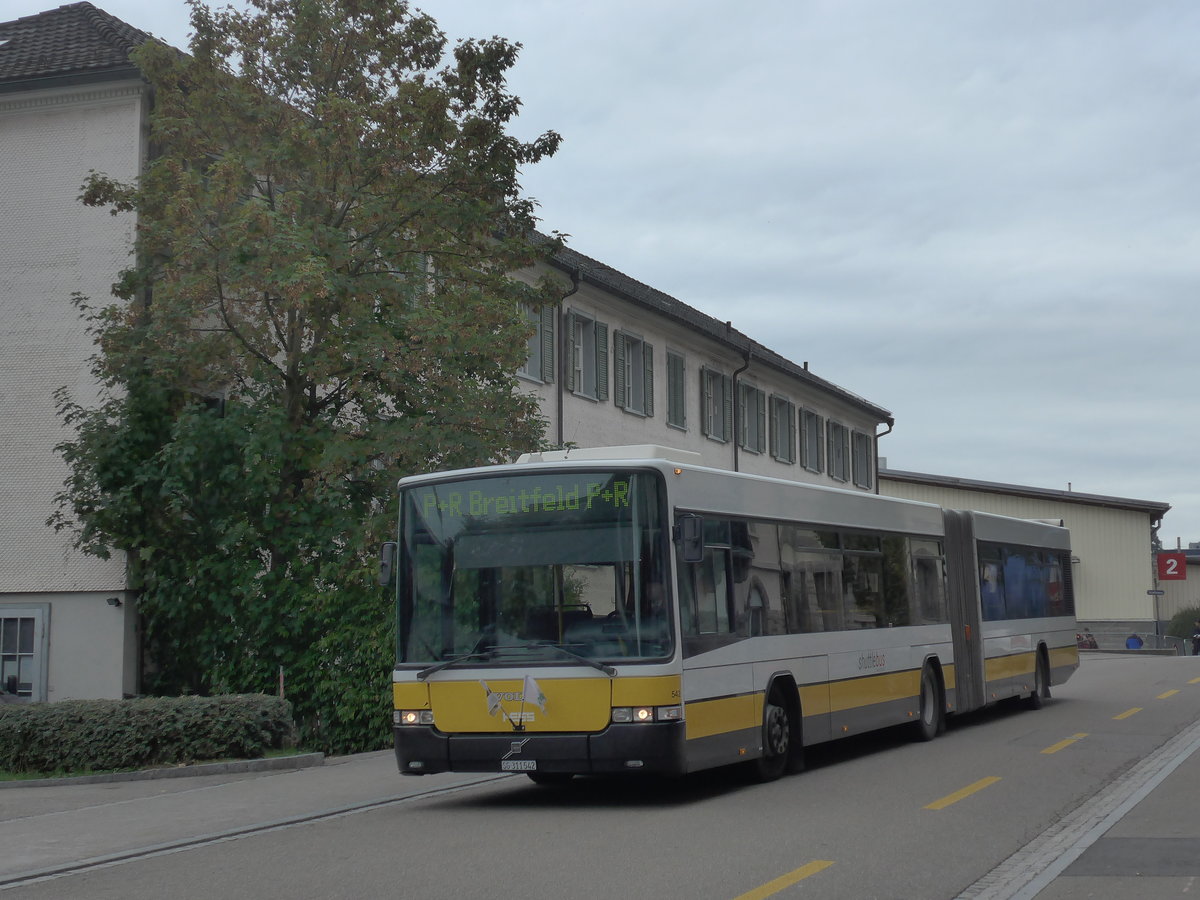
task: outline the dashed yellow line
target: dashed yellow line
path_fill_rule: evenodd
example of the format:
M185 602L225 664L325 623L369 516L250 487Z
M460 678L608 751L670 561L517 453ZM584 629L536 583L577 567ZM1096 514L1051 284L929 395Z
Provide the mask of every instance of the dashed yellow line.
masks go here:
M1061 741L1041 751L1042 754L1054 754L1089 735L1086 733L1078 733L1069 738Z
M1195 684L1200 683L1200 677L1199 677L1188 680L1188 684Z
M1134 707L1123 712L1113 717L1116 720L1121 720L1129 717L1143 710L1141 707Z
M1171 689L1157 696L1157 699L1165 699L1179 693L1179 689Z
M924 809L941 810L1001 780L999 776L988 776L960 790L946 796L925 806Z
M834 861L824 860L816 860L762 885L748 892L739 895L735 900L763 900L790 886L795 884L833 865Z

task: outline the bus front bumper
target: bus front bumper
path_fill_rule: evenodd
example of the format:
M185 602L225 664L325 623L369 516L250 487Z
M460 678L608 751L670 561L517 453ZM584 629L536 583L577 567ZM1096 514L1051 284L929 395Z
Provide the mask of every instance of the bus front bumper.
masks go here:
M683 722L615 723L601 732L590 734L570 734L515 732L496 734L446 734L431 726L394 726L395 752L400 773L410 775L421 775L452 771L463 772L527 772L579 774L646 773L665 775L682 775L685 770L685 727Z

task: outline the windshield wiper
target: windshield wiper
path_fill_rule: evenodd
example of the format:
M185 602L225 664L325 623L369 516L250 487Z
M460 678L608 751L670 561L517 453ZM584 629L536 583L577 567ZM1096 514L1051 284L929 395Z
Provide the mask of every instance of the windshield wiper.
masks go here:
M451 658L435 664L419 671L416 676L417 679L423 681L429 676L444 669L472 659L488 659L493 656L494 650L490 648L483 651L476 651Z
M610 676L616 675L616 668L576 652L556 643L545 641L543 642L532 642L521 645L510 645L525 649L534 649L549 648L557 651L573 659L597 669Z

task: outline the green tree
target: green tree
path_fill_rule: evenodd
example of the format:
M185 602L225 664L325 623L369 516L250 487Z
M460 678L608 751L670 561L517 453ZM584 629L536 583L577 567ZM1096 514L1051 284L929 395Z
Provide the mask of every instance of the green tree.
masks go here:
M211 9L192 0L190 56L149 41L133 55L153 90L150 161L135 185L92 173L84 187L83 202L138 214L135 262L113 288L119 302L96 309L77 297L101 348L92 365L105 391L97 407L84 408L60 391L59 409L76 436L59 447L71 469L53 524L77 529L79 547L98 555L127 550L144 620L149 686L154 692L271 690L281 669L307 744L341 752L379 746L387 737L385 698L392 651L390 601L372 581L372 548L388 531L390 491L399 475L492 461L541 445L544 421L514 378L531 332L522 309L555 303L561 288L512 278L560 244L534 240L534 203L520 193L519 172L556 151L560 138L553 131L525 143L506 132L520 105L504 82L520 47L498 38L448 43L432 19L397 0L252 0L249 12Z

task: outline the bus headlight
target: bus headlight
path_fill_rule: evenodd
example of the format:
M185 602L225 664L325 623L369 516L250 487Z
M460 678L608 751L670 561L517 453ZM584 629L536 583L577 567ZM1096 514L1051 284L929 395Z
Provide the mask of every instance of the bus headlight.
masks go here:
M612 723L635 723L681 721L683 717L682 705L651 707L624 707L612 709Z
M432 710L395 710L393 714L393 721L395 725L407 726L424 725L432 725L434 721Z

